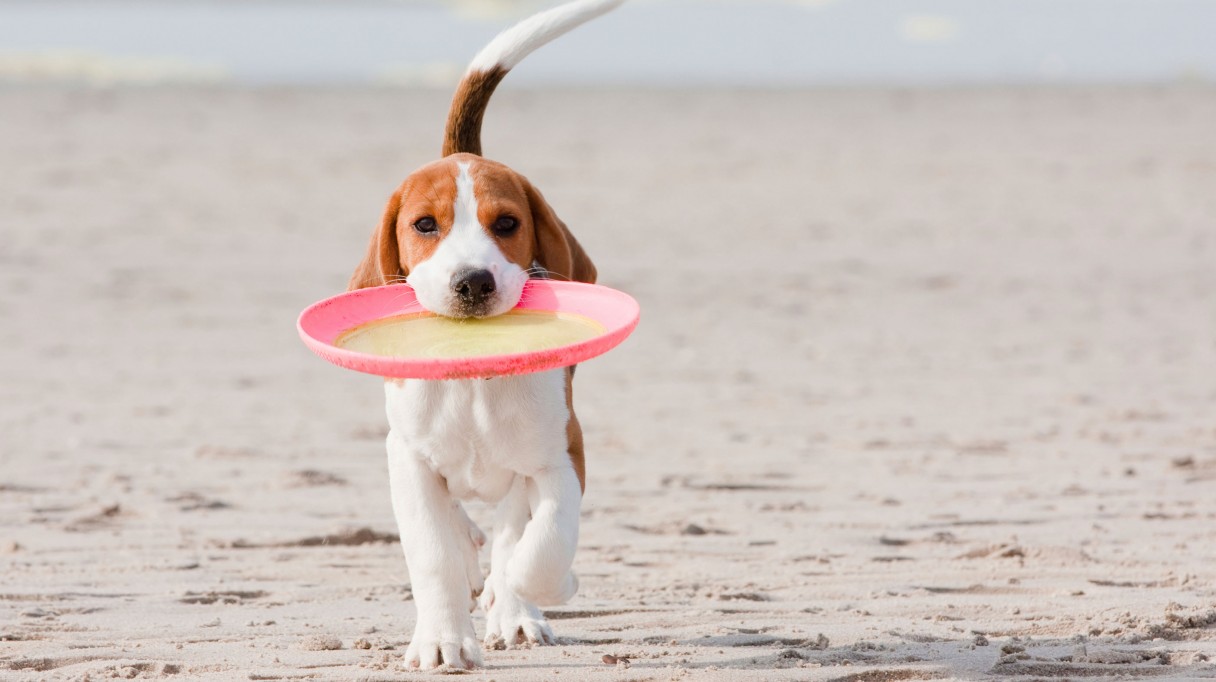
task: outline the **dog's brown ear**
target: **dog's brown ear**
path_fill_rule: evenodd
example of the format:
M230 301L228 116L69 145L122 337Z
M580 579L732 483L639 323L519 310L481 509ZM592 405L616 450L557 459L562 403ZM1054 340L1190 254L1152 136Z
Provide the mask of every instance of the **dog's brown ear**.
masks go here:
M523 182L529 203L534 226L536 245L535 257L538 263L552 274L555 279L591 283L596 282L597 272L595 266L573 235L537 189L526 180Z
M390 199L386 207L381 223L372 233L366 256L353 273L348 283L348 291L403 281L404 277L408 274L400 262L400 254L397 235L397 222L402 192L400 188Z

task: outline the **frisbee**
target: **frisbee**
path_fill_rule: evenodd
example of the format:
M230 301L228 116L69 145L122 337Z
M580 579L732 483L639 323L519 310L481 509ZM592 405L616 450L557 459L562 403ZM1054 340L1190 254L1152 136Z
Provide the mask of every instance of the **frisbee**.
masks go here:
M528 280L516 309L498 317L464 321L432 315L419 304L412 286L397 284L349 291L315 303L302 311L296 326L305 345L322 359L344 368L388 378L406 378L436 380L482 378L529 373L569 366L600 356L620 344L637 326L640 311L637 302L629 295L604 286L547 280ZM536 330L561 327L537 342L543 347L515 352L481 352L478 348L520 348ZM423 344L419 353L406 348L411 337ZM375 333L389 340L376 343Z

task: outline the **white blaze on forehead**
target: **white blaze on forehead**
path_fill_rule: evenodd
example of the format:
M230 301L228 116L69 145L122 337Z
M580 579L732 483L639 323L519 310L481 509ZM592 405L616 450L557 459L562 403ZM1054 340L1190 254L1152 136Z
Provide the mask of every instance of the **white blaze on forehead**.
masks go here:
M445 237L432 258L447 263L452 270L467 268L487 269L496 274L501 268L505 260L497 244L489 235L480 223L474 180L470 173L471 163L459 163L456 181L456 194L453 206L453 224L450 233Z
M467 224L479 224L478 213L478 206L475 193L474 182L469 172L471 163L459 163L458 167L459 171L456 181L457 190L454 205L454 222L453 227L454 231Z

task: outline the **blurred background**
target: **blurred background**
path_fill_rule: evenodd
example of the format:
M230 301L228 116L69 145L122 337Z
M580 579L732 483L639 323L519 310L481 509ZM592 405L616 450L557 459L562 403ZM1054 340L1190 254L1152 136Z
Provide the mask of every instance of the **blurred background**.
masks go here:
M532 54L500 87L485 119L485 151L534 181L597 263L601 283L632 293L642 305L641 326L619 349L579 366L575 400L589 455L576 598L555 622L567 646L487 654L501 682L584 673L672 677L700 668L697 679L1211 679L1216 645L1216 189L1216 0L635 0ZM399 661L414 618L385 480L382 382L325 364L302 347L294 326L300 309L343 290L391 193L412 170L437 158L453 86L469 58L500 28L549 2L0 1L0 676L248 678L373 678ZM637 654L633 671L601 669L609 652ZM489 528L489 506L469 504L474 520Z
M1216 72L1216 3L1206 0L735 0L635 0L628 10L600 20L535 56L513 78L513 84L802 86L831 84L948 85L992 83L1136 83L1211 79ZM8 0L0 4L0 80L135 83L196 81L247 84L381 84L447 86L457 78L470 56L508 21L547 5L537 0L379 0L279 2L102 0L95 2L44 2Z

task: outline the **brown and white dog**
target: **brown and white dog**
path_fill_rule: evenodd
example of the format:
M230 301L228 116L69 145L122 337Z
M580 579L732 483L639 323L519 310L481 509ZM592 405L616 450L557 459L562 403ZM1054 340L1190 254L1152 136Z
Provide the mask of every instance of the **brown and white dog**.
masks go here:
M538 606L562 603L574 595L578 584L571 570L578 537L579 511L585 480L582 434L572 406L573 367L521 376L451 381L385 381L389 431L387 446L392 500L417 608L417 624L405 658L406 666L427 669L443 665L467 669L482 663L470 615L479 597L487 619L486 646L552 644L554 636ZM502 314L516 306L529 276L595 282L596 269L578 242L529 180L501 164L481 158L480 129L485 107L501 78L530 52L578 25L621 4L625 0L578 0L533 16L499 35L476 56L456 92L447 123L442 158L412 173L392 195L363 260L348 283L351 289L408 281L425 309L449 317L484 317ZM490 573L483 579L477 555L486 538L466 514L460 501L475 497L497 505Z

